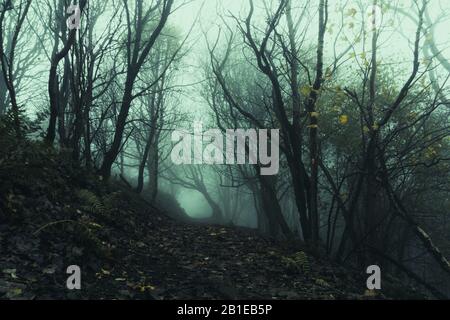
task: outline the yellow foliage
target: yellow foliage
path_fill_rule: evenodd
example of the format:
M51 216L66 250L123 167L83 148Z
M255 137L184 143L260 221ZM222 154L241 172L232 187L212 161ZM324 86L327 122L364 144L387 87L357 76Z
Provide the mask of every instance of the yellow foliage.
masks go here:
M354 8L352 8L348 10L347 15L347 16L351 17L355 17L356 13L357 15L357 10Z
M425 156L429 159L436 158L438 156L438 152L433 146L429 146L431 147L428 147L425 153Z
M416 119L418 115L416 112L410 112L408 115L408 119L411 120L416 120Z
M367 290L364 292L364 296L370 298L375 297L379 294L374 290Z
M348 115L340 115L339 118L339 123L342 125L346 125L348 123L349 119Z
M151 285L147 285L143 284L144 285L140 285L137 287L140 291L141 292L152 291L156 289L156 287Z
M312 90L310 86L304 86L300 89L300 93L304 96L309 96Z

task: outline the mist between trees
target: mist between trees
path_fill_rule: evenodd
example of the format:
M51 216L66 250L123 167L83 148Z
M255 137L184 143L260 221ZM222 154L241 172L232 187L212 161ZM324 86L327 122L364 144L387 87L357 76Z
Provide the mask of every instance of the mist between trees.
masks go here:
M450 5L447 1L317 0L263 0L225 1L139 0L79 1L80 28L69 28L67 9L71 2L63 0L2 0L0 4L0 50L2 76L0 82L0 115L9 122L16 137L30 136L69 153L74 165L94 170L106 180L119 176L149 200L177 211L177 217L189 220L247 226L275 238L304 241L320 254L353 266L381 265L383 271L424 283L441 292L450 293L449 266L450 151L448 34ZM215 129L218 136L230 130L279 130L279 169L274 176L262 174L269 162L249 161L242 165L213 164L176 165L171 158L172 150L180 146L172 140L172 133L192 126L193 121L202 121L204 131ZM244 137L241 141L241 151L251 151L255 146Z

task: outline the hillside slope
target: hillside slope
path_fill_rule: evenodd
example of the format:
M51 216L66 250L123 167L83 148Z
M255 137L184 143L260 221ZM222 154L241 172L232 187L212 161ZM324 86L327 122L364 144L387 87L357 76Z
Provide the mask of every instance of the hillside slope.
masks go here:
M24 142L19 144L9 144L0 158L0 299L269 299L361 299L370 298L365 289L365 278L363 274L353 272L317 258L299 245L285 245L260 236L251 230L218 226L198 226L177 222L150 205L118 182L105 182L92 173L72 168L64 155L37 143ZM420 297L415 291L388 283L378 298L413 298ZM80 265L82 274L82 289L71 291L66 288L66 268L70 265Z

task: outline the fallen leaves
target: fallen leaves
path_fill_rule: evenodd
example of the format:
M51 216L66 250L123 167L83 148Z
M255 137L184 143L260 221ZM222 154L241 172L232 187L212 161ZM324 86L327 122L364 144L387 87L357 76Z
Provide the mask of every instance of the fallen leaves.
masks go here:
M21 296L23 292L26 287L24 284L10 281L5 281L0 279L0 294L5 294L6 299L15 299L20 296Z
M17 279L16 270L17 269L6 269L2 270L3 273L8 275L13 279Z
M116 278L113 280L118 281L126 281L126 278Z
M41 271L45 274L47 274L51 275L55 273L56 271L56 267L54 266L49 266L45 268Z
M152 291L156 289L156 287L151 285L140 285L136 288L141 292L144 292L148 290Z
M101 271L102 274L106 275L110 275L111 273L111 272L107 270L102 268Z
M21 295L23 291L21 288L12 288L14 289L9 290L6 295L6 298L11 299L15 298Z

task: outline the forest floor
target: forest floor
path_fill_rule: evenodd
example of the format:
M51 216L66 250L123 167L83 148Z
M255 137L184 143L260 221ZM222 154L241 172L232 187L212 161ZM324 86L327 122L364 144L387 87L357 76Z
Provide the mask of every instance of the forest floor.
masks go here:
M365 290L366 278L364 273L341 267L316 257L299 244L294 246L267 239L248 229L232 227L195 225L175 221L120 184L111 182L106 183L96 175L72 168L61 154L34 143L10 145L0 159L0 299L361 299L374 298L373 294ZM375 298L416 298L421 296L416 291L390 282ZM67 290L66 285L68 265L78 265L81 269L81 290Z

